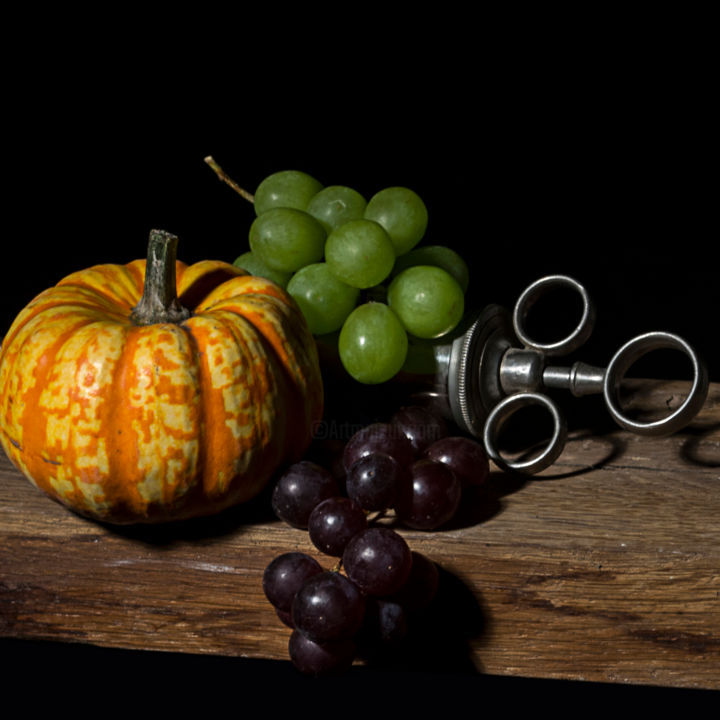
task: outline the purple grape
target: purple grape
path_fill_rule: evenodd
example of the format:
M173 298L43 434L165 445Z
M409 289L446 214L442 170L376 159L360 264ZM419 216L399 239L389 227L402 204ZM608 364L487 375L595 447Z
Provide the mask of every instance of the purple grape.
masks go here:
M420 459L410 467L410 480L399 488L395 504L395 510L400 521L408 527L421 530L434 530L445 524L455 515L460 503L462 492L461 482L450 467L443 463L428 459Z
M365 610L365 598L355 584L339 572L325 571L308 579L297 593L292 606L292 621L296 629L308 637L320 643L350 638L356 634L361 626Z
M426 449L424 456L429 459L444 463L452 469L464 487L483 485L489 476L489 460L483 445L473 439L462 436L450 436L437 440Z
M393 645L406 637L408 632L408 622L406 610L401 604L392 599L376 597L369 597L367 604L366 618L363 628L362 640L366 644Z
M346 472L363 456L373 453L382 452L394 457L401 466L405 466L409 464L416 458L411 444L409 440L399 427L390 423L382 423L378 422L369 424L354 434L347 443L343 452L343 464Z
M323 501L316 506L310 515L308 523L308 530L310 539L317 549L330 556L341 557L346 546L350 539L359 532L367 527L367 518L362 508L350 498L342 497L333 497Z
M275 611L277 616L281 621L284 624L288 627L294 630L294 625L292 621L292 617L291 612L283 611L276 608Z
M349 639L320 643L295 630L290 636L288 647L290 659L296 669L305 674L316 676L322 676L344 672L350 668L354 660L356 649L354 640Z
M391 422L402 430L409 440L417 457L430 445L441 438L447 436L448 432L447 425L444 419L427 408L419 405L413 405L400 408L391 418Z
M295 594L307 579L323 571L322 567L313 557L301 552L288 552L274 558L265 569L262 580L262 584L265 595L272 605L279 611L290 612Z
M397 486L407 471L395 458L385 453L376 452L363 456L352 465L348 471L346 479L346 491L348 495L352 499L366 511L381 511L392 507Z
M290 466L279 478L273 490L271 501L273 510L277 517L294 527L306 530L310 514L316 505L330 497L338 496L340 492L337 480L330 471L318 464L307 460L302 460Z
M411 551L405 539L393 529L385 527L371 527L354 536L347 546L343 555L343 564L349 578L366 594L378 596L389 595L399 590L409 577L412 561Z

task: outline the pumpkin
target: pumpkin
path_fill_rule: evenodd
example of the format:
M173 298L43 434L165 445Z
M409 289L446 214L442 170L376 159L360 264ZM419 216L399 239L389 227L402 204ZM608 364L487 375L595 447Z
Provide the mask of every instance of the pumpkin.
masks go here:
M281 467L299 459L310 443L314 426L322 415L323 391L316 346L300 310L291 297L276 284L221 261L204 261L189 265L176 260L177 236L152 230L146 260L95 266L68 276L33 299L16 317L0 348L0 442L11 461L38 488L81 515L110 523L153 523L211 514L256 497Z

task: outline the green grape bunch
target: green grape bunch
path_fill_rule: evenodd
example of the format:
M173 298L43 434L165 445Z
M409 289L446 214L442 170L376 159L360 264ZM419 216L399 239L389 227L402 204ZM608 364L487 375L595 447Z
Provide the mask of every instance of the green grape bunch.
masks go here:
M281 170L265 177L252 196L229 179L211 157L205 159L218 176L254 204L255 217L248 232L248 247L233 263L251 273L275 281L295 299L317 341L332 341L346 372L359 383L374 384L386 382L402 371L409 361L408 353L415 342L435 341L450 334L462 320L469 279L468 266L459 254L448 246L424 244L428 223L428 210L423 200L411 188L396 186L382 188L367 200L357 189L342 185L324 185L309 174L296 170Z

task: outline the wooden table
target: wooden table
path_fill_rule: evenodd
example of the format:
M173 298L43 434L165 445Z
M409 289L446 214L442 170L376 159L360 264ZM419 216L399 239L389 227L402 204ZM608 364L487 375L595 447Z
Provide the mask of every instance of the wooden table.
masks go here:
M485 497L469 500L459 521L438 533L401 530L412 547L438 562L443 582L435 610L427 617L423 642L404 658L409 667L431 669L435 661L494 675L720 690L720 384L711 384L707 405L688 429L667 439L641 438L605 425L571 431L571 439L556 465L533 479L519 480L494 471ZM286 527L272 516L266 498L212 519L156 528L108 528L75 516L37 491L1 455L0 460L0 637L57 641L106 647L287 660L288 629L277 620L261 589L262 571L275 555L295 548L313 553L327 566L333 564L315 553L305 532ZM674 383L660 383L650 394L652 400L676 405L682 395Z

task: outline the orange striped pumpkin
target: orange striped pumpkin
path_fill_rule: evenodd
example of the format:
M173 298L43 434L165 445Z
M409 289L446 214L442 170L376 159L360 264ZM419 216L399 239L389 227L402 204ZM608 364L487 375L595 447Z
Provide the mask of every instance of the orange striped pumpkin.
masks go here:
M177 237L153 230L146 259L123 265L99 265L70 275L32 300L15 319L0 348L0 439L7 456L26 477L45 493L82 515L110 523L160 522L210 514L255 497L282 466L300 458L311 440L313 426L322 414L323 392L316 347L298 306L278 285L218 260L185 265L175 259Z

